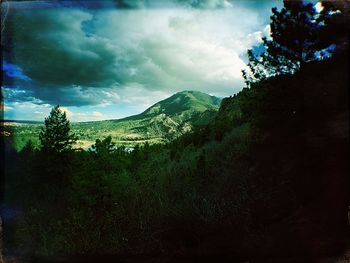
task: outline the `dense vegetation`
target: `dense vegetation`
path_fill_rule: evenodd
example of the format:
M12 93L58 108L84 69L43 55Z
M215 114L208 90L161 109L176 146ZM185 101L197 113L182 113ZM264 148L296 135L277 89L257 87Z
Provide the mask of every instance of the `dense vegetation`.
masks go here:
M131 148L139 144L149 143L149 144L169 142L185 133L190 131L195 127L208 124L216 115L221 101L219 98L196 91L183 91L155 104L142 113L122 119L101 121L72 123L71 127L73 132L79 137L75 148L80 148L87 149L94 143L96 139L103 138L110 136L117 145ZM7 122L5 125L5 131L10 139L14 146L18 151L22 149L30 139L36 148L39 146L39 139L38 135L43 124L39 123L30 123Z
M64 255L147 255L151 254L173 256L214 256L215 260L220 256L229 256L235 259L250 260L268 258L277 258L287 257L311 262L319 257L341 252L348 241L349 232L346 214L349 202L348 135L348 48L337 41L345 35L333 40L339 47L330 58L305 62L301 71L273 75L257 81L252 81L239 93L222 101L218 114L210 124L197 127L193 132L187 133L164 145L160 144L138 146L131 152L122 147L115 147L111 137L96 141L91 150L54 151L50 154L45 154L43 143L36 151L29 142L19 153L10 148L6 149L6 170L5 201L9 206L19 208L23 214L8 231L6 245L18 253L48 257ZM59 133L70 134L60 129Z

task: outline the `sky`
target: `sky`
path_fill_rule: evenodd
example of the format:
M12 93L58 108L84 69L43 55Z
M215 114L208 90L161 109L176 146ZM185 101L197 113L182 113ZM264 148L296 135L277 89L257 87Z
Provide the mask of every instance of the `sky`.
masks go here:
M43 121L54 105L62 106L71 121L82 121L116 119L140 113L153 104L177 92L185 90L196 90L220 97L230 96L240 91L244 86L241 72L246 66L246 50L261 43L261 37L269 35L271 8L275 6L280 7L282 2L274 0L140 0L56 1L9 1L3 4L6 8L6 21L2 26L2 69L3 73L2 86L4 118L9 119Z

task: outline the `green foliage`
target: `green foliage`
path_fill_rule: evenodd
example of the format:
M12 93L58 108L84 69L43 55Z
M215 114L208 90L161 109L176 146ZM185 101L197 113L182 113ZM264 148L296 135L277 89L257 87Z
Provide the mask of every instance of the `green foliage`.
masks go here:
M132 148L139 144L141 145L147 142L150 144L165 143L171 141L180 136L195 129L196 127L206 125L212 121L217 114L220 104L220 99L200 92L192 91L184 91L176 94L152 106L143 113L133 116L118 120L113 120L75 123L70 124L71 131L80 138L73 147L87 149L93 145L96 139L111 136L117 145ZM12 126L4 126L8 129L11 128L11 137L14 141L14 145L17 150L21 150L28 140L32 140L35 146L39 146L38 134L42 128L41 124L17 123Z
M269 77L281 74L287 74L294 73L302 69L305 63L318 59L317 52L326 48L333 42L321 41L320 37L320 33L326 22L323 16L318 15L312 3L305 3L301 0L296 1L283 1L284 6L279 12L276 7L272 9L272 13L270 26L271 32L270 38L262 37L264 50L261 54L255 54L252 49L248 49L248 55L249 61L248 65L250 72L243 71L243 75L248 85L255 81L263 80Z
M115 143L112 142L112 140L111 136L108 136L108 137L102 140L102 141L99 139L97 139L95 145L92 145L92 151L94 151L95 152L97 156L102 156L112 154L115 149Z
M55 106L51 111L49 117L45 118L45 127L41 131L39 135L39 139L41 144L41 149L46 152L51 153L60 153L69 151L72 149L72 145L76 142L77 138L74 134L71 134L70 129L70 123L66 117L66 113L59 108L59 106Z
M32 154L35 150L35 146L32 140L29 140L22 149L21 152L21 154L26 155Z

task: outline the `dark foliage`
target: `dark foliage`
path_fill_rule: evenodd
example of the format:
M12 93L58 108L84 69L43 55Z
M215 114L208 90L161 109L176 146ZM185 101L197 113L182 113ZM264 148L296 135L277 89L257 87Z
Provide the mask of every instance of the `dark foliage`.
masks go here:
M262 38L264 51L259 54L254 53L253 49L248 49L248 55L249 61L248 65L250 72L243 71L243 75L248 86L253 82L263 80L269 77L281 74L289 74L301 71L304 67L305 63L316 60L321 60L327 52L330 52L329 48L332 43L332 39L325 37L325 32L329 31L332 26L332 19L334 14L331 12L331 8L325 8L321 15L317 13L312 3L306 3L301 0L292 1L287 0L283 1L284 6L279 12L276 7L272 9L272 13L270 27L271 32L269 38L265 37Z
M66 117L66 113L62 110L61 110L59 106L55 106L51 111L49 116L45 120L45 126L40 133L39 136L42 151L49 154L54 153L58 153L70 151L72 149L72 145L75 143L77 139L75 135L70 133L70 123Z

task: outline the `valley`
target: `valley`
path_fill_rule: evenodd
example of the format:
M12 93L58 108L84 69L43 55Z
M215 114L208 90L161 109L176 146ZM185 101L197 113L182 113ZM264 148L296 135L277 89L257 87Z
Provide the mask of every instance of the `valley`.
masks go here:
M83 122L71 123L72 131L79 137L76 147L79 148L87 149L94 143L96 139L102 139L110 135L114 141L118 146L133 147L138 144L143 144L147 143L152 144L169 142L185 133L192 131L194 127L206 125L212 121L217 114L220 105L221 99L198 91L183 91L175 94L170 97L155 104L139 114L121 119L100 121ZM5 120L4 125L5 130L4 134L7 140L11 140L11 142L17 150L21 150L30 139L36 147L39 145L39 134L43 123L27 122L6 122Z

